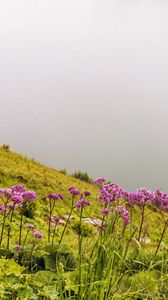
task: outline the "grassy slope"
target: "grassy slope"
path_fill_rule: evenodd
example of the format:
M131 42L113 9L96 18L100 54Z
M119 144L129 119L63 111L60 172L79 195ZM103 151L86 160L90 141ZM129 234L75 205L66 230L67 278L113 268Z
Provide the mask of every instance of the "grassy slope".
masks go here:
M55 210L54 215L61 217L68 214L71 204L71 198L67 191L70 186L74 186L82 191L89 190L91 193L91 197L88 198L92 203L92 215L97 216L100 212L100 207L97 207L96 195L97 191L93 185L82 182L70 176L65 175L60 172L56 170L42 165L34 160L4 149L0 146L0 187L8 187L17 184L22 184L30 190L36 191L38 196L36 207L35 217L33 221L31 220L26 220L24 221L33 222L37 227L37 228L45 233L45 236L47 236L47 207L48 201L47 197L48 193L61 193L64 197L64 201L58 201Z
M96 200L97 190L93 185L82 182L70 176L65 175L58 171L54 169L44 166L32 159L28 159L28 158L10 151L7 151L0 147L0 187L8 187L19 183L25 186L29 189L37 192L38 198L36 207L35 220L32 221L36 224L38 229L42 230L47 237L47 204L48 202L47 197L48 193L60 193L64 196L64 200L57 203L56 209L54 214L60 217L68 214L70 208L71 202L71 198L67 191L70 186L74 186L82 191L87 190L91 191L91 197L88 197L92 204L91 213L92 216L100 218L100 204L99 206ZM148 217L146 217L146 227L151 236L153 240L157 240L159 229L162 228L160 215L157 213L150 213ZM139 215L139 209L136 209L135 218L134 217L135 223ZM75 235L70 239L72 243L76 242L71 240L76 237ZM74 234L70 231L71 235ZM30 222L32 220L26 220ZM146 212L149 213L150 211Z

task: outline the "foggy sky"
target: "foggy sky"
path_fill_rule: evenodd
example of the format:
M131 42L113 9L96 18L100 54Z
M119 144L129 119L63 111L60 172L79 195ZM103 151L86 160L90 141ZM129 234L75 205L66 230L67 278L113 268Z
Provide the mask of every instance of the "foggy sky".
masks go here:
M130 190L143 186L153 189L160 188L168 192L168 36L168 1L128 0L31 0L0 0L0 102L1 106L0 123L0 143L10 144L13 150L34 158L47 165L60 169L66 168L70 172L77 170L87 171L92 177L104 176Z

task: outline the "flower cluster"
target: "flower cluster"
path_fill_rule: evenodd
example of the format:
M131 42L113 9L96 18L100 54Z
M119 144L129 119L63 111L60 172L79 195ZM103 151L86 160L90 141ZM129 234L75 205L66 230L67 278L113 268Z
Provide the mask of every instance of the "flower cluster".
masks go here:
M121 206L118 206L117 208L117 212L122 215L123 220L124 224L124 225L128 225L130 222L130 215L128 211L127 211L125 207Z
M29 201L34 201L36 198L36 193L33 191L27 191L23 193L23 199Z
M104 202L105 205L107 205L111 202L125 198L127 194L127 192L122 189L119 185L110 183L111 184L106 184L101 187L100 189L100 193L98 197L98 199L100 202Z
M60 194L48 194L48 198L56 200L62 200L63 198L64 197Z
M108 214L108 208L105 207L101 209L101 213L104 217L105 216Z
M12 186L11 189L12 193L25 193L26 192L26 188L24 186L17 184L19 185Z
M99 187L103 186L101 185L103 184L107 181L106 178L102 177L98 177L100 178L97 178L92 182L94 186L95 185Z
M10 198L12 194L12 189L10 188L0 188L0 196L3 197Z
M4 205L0 205L0 212L3 212L7 210L7 209Z
M150 191L145 188L141 188L137 190L138 191L128 193L128 204L131 205L144 205L148 203L152 203L153 202L155 197L155 193L154 193Z
M23 199L23 198L22 194L15 194L11 196L11 201L15 201L13 202L19 204L22 203Z
M0 211L4 211L9 209L11 210L15 210L18 206L20 209L23 205L24 200L25 201L29 201L30 202L35 200L36 198L36 193L33 191L26 191L26 188L23 186L18 184L18 185L13 186L10 188L1 188L0 191L0 198L4 200L4 204L2 205L0 205Z
M85 197L90 196L90 192L88 191L84 191L84 195Z
M80 195L81 194L79 190L73 187L70 187L68 190L71 195L73 196Z
M16 252L20 252L23 248L23 247L19 245L15 245L14 249Z
M43 239L44 237L43 233L39 232L40 231L35 231L33 234L33 236L37 239Z
M51 221L57 225L58 225L60 221L58 217L56 216L52 216L51 219Z
M81 199L77 201L76 206L78 209L79 209L85 206L90 206L90 202L88 200L84 199Z
M2 229L0 235L0 248L3 242L3 238L5 231L5 227L7 219L8 219L9 223L13 221L13 215L15 210L19 208L20 210L19 220L20 222L18 234L18 245L17 244L16 247L16 251L20 251L18 246L19 244L20 248L22 244L22 236L23 224L22 226L23 220L22 216L23 214L23 209L24 203L34 201L36 198L36 193L33 191L27 191L25 187L21 185L18 184L9 188L1 188L0 191L0 197L3 203L1 204L0 205L0 212L3 213ZM11 225L7 230L7 248L9 249L10 242L10 238L11 234L10 233L12 229ZM34 229L34 228L32 224L28 224L28 229Z
M154 199L152 200L152 204L156 206L162 210L166 212L168 212L168 194L167 194L163 192L158 189L159 190L156 190Z
M35 229L35 226L33 224L29 223L28 222L27 227L29 229L33 229L31 230Z

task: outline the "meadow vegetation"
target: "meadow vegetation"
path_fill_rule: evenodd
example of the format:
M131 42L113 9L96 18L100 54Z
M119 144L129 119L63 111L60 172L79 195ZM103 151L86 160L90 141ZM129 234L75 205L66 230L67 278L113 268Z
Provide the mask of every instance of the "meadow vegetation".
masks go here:
M91 183L79 180L62 172L44 166L33 160L10 151L9 147L2 146L0 150L0 218L1 225L0 230L0 299L6 300L11 299L50 299L102 300L123 299L168 299L168 273L167 234L168 220L167 216L168 206L168 195L159 190L152 192L143 187L133 192L128 192L117 184L111 183L104 178L98 178ZM85 223L86 218L91 222Z

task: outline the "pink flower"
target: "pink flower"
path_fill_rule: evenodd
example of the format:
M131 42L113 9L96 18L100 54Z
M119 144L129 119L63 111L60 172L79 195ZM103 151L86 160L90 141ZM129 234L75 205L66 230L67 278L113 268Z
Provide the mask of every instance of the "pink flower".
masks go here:
M120 206L117 207L117 212L122 215L123 221L125 225L128 225L130 222L130 216L129 212L124 208L126 207Z
M0 194L3 198L4 195L5 197L10 198L11 194L12 196L12 192L11 188L1 188L0 190Z
M105 216L108 214L108 208L103 208L101 209L101 213L104 217Z
M16 203L22 203L23 199L22 195L16 194L17 195L13 195L10 197L12 198L10 199Z
M43 239L44 237L43 233L39 232L40 231L35 231L33 234L33 236L37 239Z
M159 190L156 190L154 199L152 200L152 204L156 206L162 210L166 212L168 212L168 194L165 193L158 189Z
M26 188L21 185L17 184L19 185L16 185L11 187L12 193L22 193L26 192Z
M23 193L23 199L28 201L32 201L36 199L36 193L33 191L27 191Z
M23 247L19 245L15 245L14 249L16 252L20 252L21 251Z
M97 186L99 187L103 186L101 185L107 181L106 178L102 177L98 177L100 178L96 178L92 183Z
M84 199L81 199L77 201L76 206L79 210L80 208L86 206L90 206L90 202Z
M33 224L29 223L27 225L28 230L29 229L35 229L35 226Z
M73 187L70 187L68 190L70 194L74 195L72 196L80 195L81 194L80 191Z
M86 196L90 196L90 192L88 191L84 191L85 198Z
M55 216L52 216L51 219L51 221L58 225L59 223L59 218Z
M63 198L61 194L48 194L48 198L58 200L62 200Z
M0 205L0 212L5 211L7 210L4 205Z
M128 198L128 204L131 205L144 205L148 203L152 203L155 197L155 194L154 193L150 191L145 188L142 188L138 189L134 192L129 192L127 196Z
M127 195L127 193L123 188L116 184L112 183L108 184L106 184L101 187L100 190L100 195L98 197L98 201L103 202L107 205L111 202L125 198Z

